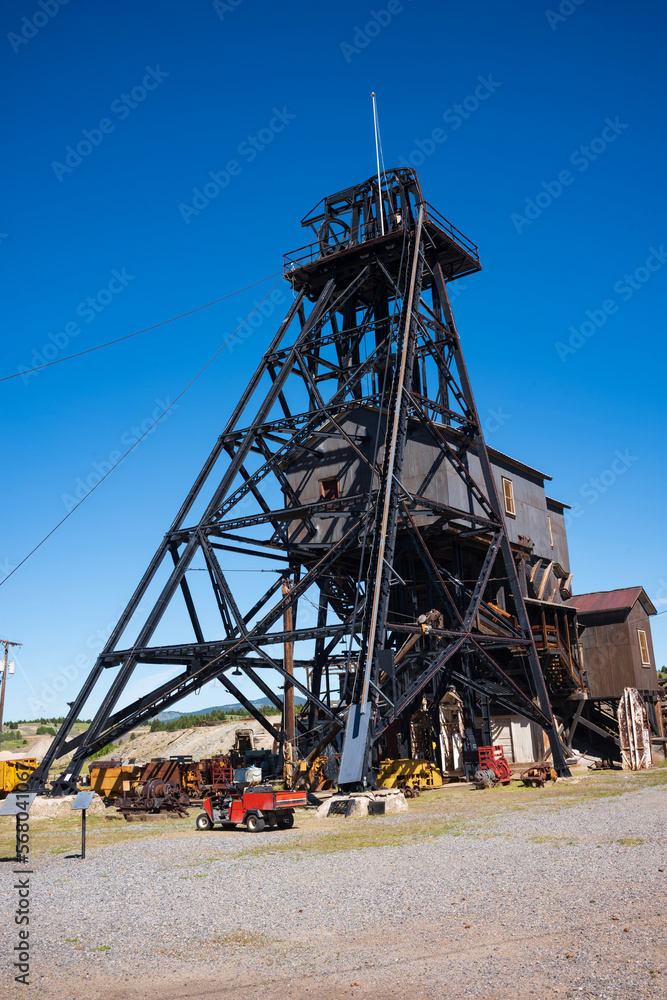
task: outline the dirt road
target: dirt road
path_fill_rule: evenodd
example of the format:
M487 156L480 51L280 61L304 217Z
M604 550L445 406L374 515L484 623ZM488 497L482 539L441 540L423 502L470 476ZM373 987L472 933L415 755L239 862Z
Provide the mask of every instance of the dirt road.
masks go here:
M33 823L34 859L31 983L22 994L53 1000L237 997L278 1000L381 997L438 1000L564 998L615 1000L667 997L667 902L665 898L667 769L647 775L601 775L541 790L435 792L411 801L408 815L319 823L306 814L293 831L196 833L190 823L164 824L133 839L118 825L92 842L86 862L57 852L76 840L74 829L61 835L63 846L38 854L47 832ZM3 865L2 955L11 955L11 866ZM3 978L10 996L11 971L6 960Z

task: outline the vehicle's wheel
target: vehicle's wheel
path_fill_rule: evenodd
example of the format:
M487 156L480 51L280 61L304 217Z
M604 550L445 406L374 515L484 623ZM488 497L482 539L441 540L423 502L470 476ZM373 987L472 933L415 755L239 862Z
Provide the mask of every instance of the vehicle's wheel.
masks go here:
M202 813L197 816L196 821L196 827L198 830L207 831L212 830L213 824L210 818L207 813Z
M246 825L247 831L253 833L262 831L265 826L264 818L251 813L246 819Z
M279 827L285 829L289 829L293 827L294 823L294 816L292 813L288 813L288 814L278 817L277 822Z

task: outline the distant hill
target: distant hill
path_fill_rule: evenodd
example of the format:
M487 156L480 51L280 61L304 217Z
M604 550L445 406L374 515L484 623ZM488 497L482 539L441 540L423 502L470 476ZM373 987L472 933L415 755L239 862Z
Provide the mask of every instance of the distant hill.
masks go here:
M225 712L241 709L244 707L239 703L236 702L223 705L214 706L202 709L195 709L188 712L181 712L170 710L163 711L155 717L162 722L169 722L177 719L185 715L207 715L217 710ZM263 698L252 700L252 704L258 706L267 704L268 698ZM295 695L294 702L299 705L305 703L305 698Z

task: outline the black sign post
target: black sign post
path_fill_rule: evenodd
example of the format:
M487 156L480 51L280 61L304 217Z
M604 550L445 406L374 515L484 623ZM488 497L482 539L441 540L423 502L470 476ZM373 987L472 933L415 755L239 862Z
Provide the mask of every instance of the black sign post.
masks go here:
M82 825L81 829L82 833L81 859L85 859L85 846L86 824L86 810L90 807L95 793L92 791L85 791L83 792L78 792L72 804L72 810L81 810L82 816Z

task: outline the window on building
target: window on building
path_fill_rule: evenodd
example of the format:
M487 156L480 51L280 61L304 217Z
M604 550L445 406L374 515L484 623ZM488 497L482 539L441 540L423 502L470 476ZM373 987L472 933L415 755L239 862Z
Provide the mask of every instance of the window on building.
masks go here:
M650 660L646 632L641 629L637 629L638 634L641 658L642 666L650 666Z
M548 521L548 531L549 535L550 545L552 549L555 547L554 543L554 539L551 519L549 515L547 519Z
M333 500L340 497L340 481L338 477L330 477L319 480L320 492L320 498L323 500Z
M513 485L511 481L503 477L502 481L504 504L505 513L514 518L516 515L514 498Z

